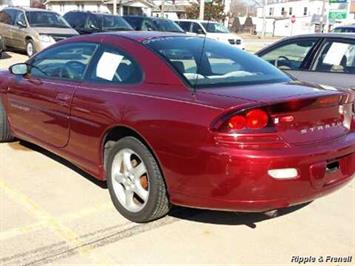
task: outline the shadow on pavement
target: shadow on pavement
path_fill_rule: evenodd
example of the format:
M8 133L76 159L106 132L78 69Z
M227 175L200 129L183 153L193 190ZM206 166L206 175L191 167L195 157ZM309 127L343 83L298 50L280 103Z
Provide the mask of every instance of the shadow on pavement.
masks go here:
M233 212L221 211L205 210L188 208L178 207L174 207L169 214L170 216L181 219L202 223L216 224L225 225L245 225L251 228L256 228L256 223L271 219L275 219L281 216L286 215L293 212L303 208L310 204L311 202L310 202L286 208L280 209L276 211L272 211L265 213L249 213Z
M12 57L12 56L6 52L3 52L1 57L0 60L7 59L13 58Z

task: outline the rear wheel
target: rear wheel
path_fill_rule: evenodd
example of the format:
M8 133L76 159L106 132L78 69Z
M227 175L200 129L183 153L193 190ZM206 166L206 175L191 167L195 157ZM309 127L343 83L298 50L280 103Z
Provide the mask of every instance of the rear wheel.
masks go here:
M166 187L159 167L154 157L144 144L134 137L124 137L113 145L109 152L107 166L108 171L107 182L111 198L116 209L126 218L134 222L148 222L162 217L166 215L170 208Z
M28 39L26 42L26 52L29 57L33 56L36 53L34 43L32 39Z
M11 133L7 117L5 110L0 100L0 142L7 142L13 140L13 138L11 135Z

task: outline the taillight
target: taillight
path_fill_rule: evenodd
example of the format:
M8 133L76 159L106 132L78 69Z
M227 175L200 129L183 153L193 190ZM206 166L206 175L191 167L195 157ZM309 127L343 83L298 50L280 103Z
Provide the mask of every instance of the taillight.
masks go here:
M265 111L257 109L258 110L253 110L248 112L246 115L247 127L251 129L261 129L266 127L268 123L269 119L268 115Z
M240 149L276 149L289 147L288 145L276 132L273 121L268 113L262 109L250 109L243 112L233 113L223 117L218 118L212 125L211 129L215 132L214 139L216 144L233 147Z
M233 130L238 130L249 129L256 130L265 128L268 124L269 122L269 118L268 114L264 111L260 109L257 109L246 112L246 114L240 114L233 116L227 121L228 129Z

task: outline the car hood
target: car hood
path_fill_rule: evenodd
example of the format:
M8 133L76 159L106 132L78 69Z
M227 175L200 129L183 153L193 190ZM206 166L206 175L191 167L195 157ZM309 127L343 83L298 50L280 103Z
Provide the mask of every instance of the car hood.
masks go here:
M264 103L275 102L294 99L297 98L309 97L333 94L339 91L333 87L317 85L296 81L291 81L293 82L254 85L230 87L198 89L196 94L206 94L213 95L221 97L225 97L228 103L232 99L239 103L243 101L246 103Z
M75 30L71 28L64 28L46 27L33 27L33 30L40 34L55 35L67 35L69 36L78 35L78 32Z

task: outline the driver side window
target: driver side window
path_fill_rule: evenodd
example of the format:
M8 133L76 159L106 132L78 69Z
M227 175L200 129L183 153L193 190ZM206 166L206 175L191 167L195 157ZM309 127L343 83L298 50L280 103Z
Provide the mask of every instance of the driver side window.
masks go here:
M73 80L80 80L84 77L85 71L89 63L95 52L98 45L93 43L78 43L74 44L69 44L58 47L51 48L45 51L34 57L30 62L30 74L33 76L43 78Z
M296 41L292 42L289 42L274 49L261 56L261 58L265 60L275 66L281 69L286 70L299 70L304 60L310 51L317 41L319 39L305 39Z

